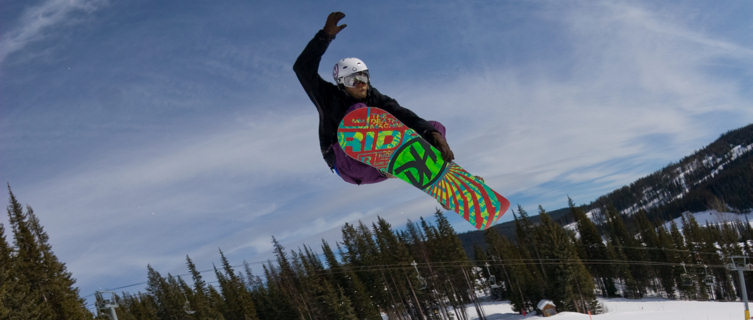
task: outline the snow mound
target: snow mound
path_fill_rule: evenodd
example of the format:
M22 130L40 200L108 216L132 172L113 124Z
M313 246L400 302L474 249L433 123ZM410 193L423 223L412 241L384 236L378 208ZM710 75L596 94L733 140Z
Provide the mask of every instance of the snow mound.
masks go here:
M695 320L738 320L744 318L744 304L739 302L689 301L668 300L657 298L646 298L637 300L625 299L598 299L605 308L607 312L597 315L592 315L591 320L659 320L672 319ZM514 313L509 302L486 302L481 304L487 320L517 320L521 319L572 320L589 320L589 315L571 312L563 312L550 317L531 315L524 316ZM470 319L479 319L474 307L469 306L466 311Z

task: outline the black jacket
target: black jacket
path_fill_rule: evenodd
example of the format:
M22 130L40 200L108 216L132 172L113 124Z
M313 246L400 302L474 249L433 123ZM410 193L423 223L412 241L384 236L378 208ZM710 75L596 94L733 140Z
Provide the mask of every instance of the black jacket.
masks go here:
M334 155L331 149L332 145L337 142L337 129L340 122L345 115L345 111L352 105L362 101L368 106L381 108L392 114L407 126L413 129L434 145L435 141L430 133L436 131L429 123L411 111L400 106L394 99L382 94L370 84L366 99L357 100L337 86L322 79L318 72L320 61L329 44L334 38L320 30L308 44L296 60L293 68L301 84L311 100L317 108L319 115L319 134L321 153L331 169L334 165Z

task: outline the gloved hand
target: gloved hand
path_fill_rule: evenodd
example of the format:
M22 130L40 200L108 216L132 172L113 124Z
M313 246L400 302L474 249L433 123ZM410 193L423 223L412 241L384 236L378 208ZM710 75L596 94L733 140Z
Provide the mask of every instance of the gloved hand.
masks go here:
M447 162L454 160L454 154L450 148L445 138L438 132L432 132L432 136L434 140L435 144L434 144L441 153L443 159Z
M325 25L323 29L329 36L334 36L347 26L345 23L339 26L337 25L339 21L345 17L345 14L341 12L331 12L327 18Z

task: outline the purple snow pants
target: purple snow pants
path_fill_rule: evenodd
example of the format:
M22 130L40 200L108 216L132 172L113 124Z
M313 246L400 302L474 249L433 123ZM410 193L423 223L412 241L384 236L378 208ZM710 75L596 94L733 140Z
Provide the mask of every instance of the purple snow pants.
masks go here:
M386 180L387 177L374 168L350 157L346 154L336 142L332 147L335 157L335 164L334 171L345 181L352 184L368 184L380 182ZM428 121L444 138L446 131L446 129L440 122L434 121ZM346 113L356 109L356 107L366 107L362 104L358 104L350 108Z

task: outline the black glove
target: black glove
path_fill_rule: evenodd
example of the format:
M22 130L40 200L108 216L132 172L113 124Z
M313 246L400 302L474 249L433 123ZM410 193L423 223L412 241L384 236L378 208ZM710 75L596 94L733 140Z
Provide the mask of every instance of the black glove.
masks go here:
M454 160L454 154L450 148L445 138L440 133L435 131L431 133L434 140L434 145L441 153L443 159L447 162Z
M345 24L338 26L337 23L346 16L341 12L331 12L327 18L325 25L323 29L327 34L333 37L348 25Z

